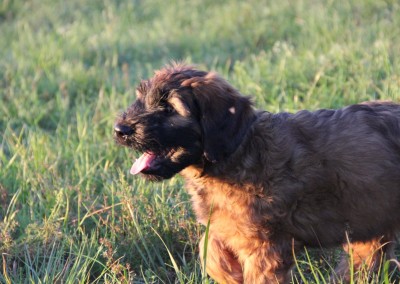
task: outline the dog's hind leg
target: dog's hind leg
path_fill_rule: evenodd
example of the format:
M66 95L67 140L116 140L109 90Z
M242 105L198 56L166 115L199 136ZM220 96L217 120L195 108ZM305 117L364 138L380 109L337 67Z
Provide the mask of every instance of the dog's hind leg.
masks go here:
M381 269L386 260L395 259L395 255L394 251L396 243L394 237L379 237L381 238L376 238L367 242L355 242L343 245L345 251L335 271L335 274L332 279L343 281L348 284L351 280L351 265L354 273L354 279L369 277L371 276L371 272L376 273ZM395 269L395 265L390 265L390 270Z
M206 268L206 272L215 280L219 283L229 283L236 284L243 283L243 274L242 267L234 253L224 244L224 242L215 237L212 233L209 233L207 243L207 248L205 252L205 236L204 234L199 244L200 254L200 260L203 266L205 261ZM206 253L206 259L204 258Z

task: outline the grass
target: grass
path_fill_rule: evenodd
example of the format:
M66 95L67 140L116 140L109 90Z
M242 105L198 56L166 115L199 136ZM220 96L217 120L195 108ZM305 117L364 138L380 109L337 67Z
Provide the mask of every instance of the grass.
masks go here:
M115 117L134 100L135 86L141 78L151 76L152 71L173 60L183 60L199 64L200 68L217 70L244 94L252 95L257 106L273 112L337 107L372 99L400 101L400 5L397 0L376 0L222 1L178 0L170 2L158 0L104 1L2 0L0 7L0 283L200 283L204 281L198 258L197 243L205 229L196 223L181 179L177 177L162 183L148 183L127 173L135 154L115 145L112 138L112 126ZM331 271L330 265L337 259L337 252L323 252L323 257L314 253L298 255L299 266L294 273L293 282L325 283ZM384 274L375 283L391 283Z

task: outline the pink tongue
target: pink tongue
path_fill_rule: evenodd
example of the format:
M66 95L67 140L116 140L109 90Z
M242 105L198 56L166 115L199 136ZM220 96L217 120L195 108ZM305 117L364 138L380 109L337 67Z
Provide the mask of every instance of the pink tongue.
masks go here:
M144 170L150 167L150 164L155 158L157 156L151 153L144 153L143 155L138 158L132 166L130 172L133 175L135 175Z

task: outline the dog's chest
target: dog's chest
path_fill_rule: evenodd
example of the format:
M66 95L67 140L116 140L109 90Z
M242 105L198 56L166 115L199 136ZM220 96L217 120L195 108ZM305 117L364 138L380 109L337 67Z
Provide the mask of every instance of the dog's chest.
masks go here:
M186 178L186 184L188 191L191 196L193 208L197 218L200 223L207 225L208 221L210 220L213 231L218 231L218 233L232 236L237 234L246 235L251 239L256 231L258 235L262 230L262 221L256 215L253 209L257 208L260 201L256 196L245 191L241 188L235 186L212 178L197 177L199 178Z

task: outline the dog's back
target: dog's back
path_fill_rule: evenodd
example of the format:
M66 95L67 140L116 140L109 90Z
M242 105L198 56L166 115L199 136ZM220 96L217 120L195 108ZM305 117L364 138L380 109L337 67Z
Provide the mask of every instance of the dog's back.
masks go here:
M311 245L333 245L344 241L345 231L354 240L364 241L389 232L392 233L400 227L400 220L397 213L400 208L400 106L389 103L371 103L350 106L339 110L321 110L314 112L303 111L288 117L286 127L280 127L278 131L289 131L291 135L280 133L280 140L285 135L294 140L288 143L291 148L287 157L290 170L304 185L303 189L296 202L292 216L294 231Z

